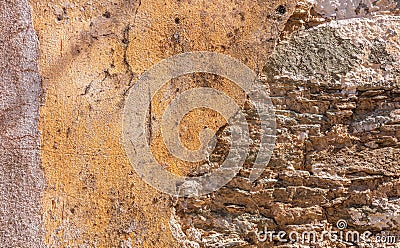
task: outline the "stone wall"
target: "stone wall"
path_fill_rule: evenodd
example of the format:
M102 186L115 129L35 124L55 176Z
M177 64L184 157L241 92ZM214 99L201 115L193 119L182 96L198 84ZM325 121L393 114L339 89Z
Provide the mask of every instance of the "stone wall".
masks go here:
M1 2L0 30L5 34L0 39L6 49L1 50L0 94L1 145L0 192L0 247L300 247L277 239L261 242L255 233L264 230L322 232L344 219L347 223L346 230L400 235L400 50L400 30L399 3L395 1L278 1L248 0L226 1L173 0L47 1ZM177 159L166 148L159 128L163 113L170 103L185 90L201 86L221 90L243 106L254 144L243 168L231 182L214 193L197 198L176 198L160 192L146 184L132 168L122 143L122 116L126 98L140 75L156 63L173 55L193 51L211 51L228 55L239 60L258 74L276 109L277 134L275 148L266 170L256 181L250 182L247 177L258 150L258 139L262 131L257 124L257 114L251 102L244 100L244 93L234 83L217 76L201 73L183 76L166 83L149 104L148 140L155 158L171 172L178 175L194 176L216 168L222 163L230 148L228 127L221 115L211 109L196 109L182 119L182 142L192 150L200 146L198 134L205 126L217 133L217 146L206 161L191 163ZM324 240L314 247L352 247L351 243Z

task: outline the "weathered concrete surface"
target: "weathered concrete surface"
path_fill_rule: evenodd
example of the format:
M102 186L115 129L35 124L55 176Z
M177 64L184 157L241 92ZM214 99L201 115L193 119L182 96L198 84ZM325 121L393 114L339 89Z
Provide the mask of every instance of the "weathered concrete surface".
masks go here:
M11 212L12 200L2 201L2 221L21 216L22 221L3 235L6 246L17 247L26 245L18 242L30 239L33 247L40 246L39 205L42 209L45 244L49 247L275 247L285 245L278 242L258 242L254 232L268 226L268 230L323 230L324 226L334 225L338 219L347 219L350 230L399 233L400 198L399 185L399 115L399 65L400 57L398 3L390 0L370 2L352 1L200 1L196 0L136 1L47 1L31 0L35 27L41 44L39 63L45 97L40 116L41 158L48 187L39 201L41 178L29 184L36 192L28 201L16 204L25 212ZM215 193L200 199L172 199L147 186L132 169L121 143L121 116L125 97L139 75L159 60L178 53L198 50L216 51L237 58L261 75L277 109L278 127L277 145L267 171L253 185L246 179L256 147L252 151L245 167L233 181ZM220 138L216 150L205 163L191 164L177 160L165 149L160 133L150 133L149 137L155 157L172 172L181 175L192 175L219 166L229 148L227 142L223 118L213 111L201 109L192 112L182 120L183 143L194 150L199 144L197 133L206 125L217 132ZM243 92L227 80L203 74L182 77L167 83L153 99L150 110L151 127L157 126L166 107L180 92L201 85L222 90L243 105L250 122L257 117L250 104L241 100ZM35 92L17 94L8 89L3 91L17 99L16 95L27 96L32 109L24 115L33 121L6 127L4 144L12 144L13 126L20 132L29 129L32 140L37 140L37 130L33 120L37 117L38 80L22 80L24 73L36 73L36 68L24 69L25 63L21 67L4 74L4 78L14 75L24 82L36 83ZM27 161L24 156L15 167L9 166L2 176L3 198L21 189L28 189L28 180L17 186L9 179L23 172ZM321 242L317 247L347 247L344 243ZM22 141L8 151L16 158L21 150L14 147L32 143ZM28 217L33 215L31 228L23 228ZM251 123L252 138L257 139L257 128ZM13 44L12 31L4 41ZM41 175L36 169L22 175L35 175ZM15 27L7 20L0 28ZM34 66L34 55L27 53L30 60ZM13 53L5 53L1 58L9 58ZM5 106L12 106L13 102L3 101ZM22 5L5 2L9 7ZM6 118L3 123L9 123L14 118ZM24 130L26 123L33 125Z
M33 29L30 5L28 1L15 1L1 0L0 5L0 124L0 247L44 247L42 219L40 203L44 189L44 175L40 164L39 149L39 132L38 128L39 112L39 106L41 94L41 81L39 76L37 64L38 54L38 40Z
M187 51L206 50L226 53L241 60L253 68L262 68L275 43L277 31L288 17L294 4L281 2L271 3L264 1L213 2L203 1L121 1L56 2L33 0L35 25L41 44L40 65L46 97L45 104L41 109L42 157L48 188L42 202L46 233L46 243L52 247L69 246L130 247L180 247L170 230L171 206L175 201L149 187L132 170L121 143L121 116L125 95L137 77L156 62L171 55ZM152 110L155 119L159 118L163 109L177 94L176 87L187 88L193 87L194 82L180 87L177 80L173 86L167 86L164 90L167 94L160 93L161 101L156 97ZM165 148L154 133L153 147L162 161L171 161L171 155L165 153ZM170 171L185 175L184 164L170 162ZM278 14L275 9L281 4L287 4L285 14ZM202 80L204 84L212 85L206 77L199 75L197 79ZM235 89L222 85L235 96Z

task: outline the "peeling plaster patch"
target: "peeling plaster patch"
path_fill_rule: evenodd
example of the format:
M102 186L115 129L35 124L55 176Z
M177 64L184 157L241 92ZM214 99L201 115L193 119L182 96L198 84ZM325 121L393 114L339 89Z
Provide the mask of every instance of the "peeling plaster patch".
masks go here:
M271 81L277 74L280 77L287 77L293 80L308 80L339 81L341 76L343 76L353 68L356 64L360 63L359 55L363 49L353 44L348 40L343 39L337 34L333 28L325 27L321 28L315 28L311 29L307 32L296 33L286 42L282 42L271 57L263 70L267 76Z
M74 1L74 6L50 1L32 0L35 11L35 26L41 41L40 67L46 91L46 100L41 109L42 152L43 166L49 187L43 198L44 217L46 232L46 241L49 246L91 246L118 247L121 241L130 237L134 247L180 247L167 227L164 231L159 223L168 223L170 216L170 200L148 186L133 170L120 143L121 128L120 117L124 100L128 91L134 84L135 78L161 59L183 51L207 50L225 53L242 61L253 69L263 65L284 22L293 10L295 4L289 1L263 2L248 0L236 2L226 1L165 1L112 0ZM160 113L170 98L165 95L175 96L175 86L165 90L166 94L154 100L153 113ZM162 160L172 161L155 135L153 147ZM83 232L74 240L66 240L62 234L69 229ZM241 97L241 92L222 85L223 90L237 98ZM52 204L52 200L65 194L69 196L64 204ZM186 173L183 169L174 163L169 163L177 173ZM286 13L282 15L274 11L280 5L285 6ZM189 84L177 84L178 89L196 84L195 80ZM68 220L74 225L62 226L63 218ZM63 21L58 21L58 15L64 15L63 6L68 16L61 16ZM54 16L55 4L61 8ZM205 82L204 76L195 77ZM221 85L216 79L211 84ZM125 210L115 211L117 206ZM272 18L265 18L269 13ZM158 102L165 97L166 101Z
M394 85L391 87L398 87L400 76L400 50L399 40L391 38L400 32L399 28L400 18L393 16L382 16L369 19L361 19L357 18L349 20L332 21L304 31L299 31L292 34L289 39L280 43L262 71L270 80L288 78L295 81L303 81L340 83L345 88L351 88L355 83L356 87L380 87L384 85Z

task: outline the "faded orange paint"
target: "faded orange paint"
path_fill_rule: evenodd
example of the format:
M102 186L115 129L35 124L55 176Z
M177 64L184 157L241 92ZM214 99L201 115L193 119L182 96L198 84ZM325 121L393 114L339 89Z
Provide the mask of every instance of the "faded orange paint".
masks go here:
M155 63L174 54L190 51L203 50L220 52L233 56L257 71L266 60L273 43L266 41L266 37L274 37L277 29L282 27L274 26L265 16L273 13L278 4L260 0L224 1L162 1L154 0L137 2L131 1L106 1L96 0L89 3L59 4L49 1L30 0L34 10L35 25L41 44L41 55L39 63L46 94L45 102L41 109L40 129L42 134L42 160L48 187L42 201L47 244L51 247L60 247L84 245L103 247L115 247L130 241L134 247L179 247L167 224L171 216L170 197L160 193L143 182L131 167L121 142L121 116L124 104L124 98L137 77ZM205 124L215 131L226 121L211 110L195 110L182 121L182 129L189 128L182 136L185 144L194 150L199 144L196 134ZM181 162L171 156L166 149L160 133L156 133L152 141L152 150L158 160L168 166L170 171L177 174L187 174L194 165ZM159 120L166 106L177 95L176 88L186 89L180 86L172 87L173 82L160 90L153 100L152 109L155 119ZM244 93L225 80L212 80L212 87L222 90L240 102ZM201 121L193 122L199 116L210 116ZM198 84L189 81L186 90ZM62 58L60 54L60 40L62 40Z

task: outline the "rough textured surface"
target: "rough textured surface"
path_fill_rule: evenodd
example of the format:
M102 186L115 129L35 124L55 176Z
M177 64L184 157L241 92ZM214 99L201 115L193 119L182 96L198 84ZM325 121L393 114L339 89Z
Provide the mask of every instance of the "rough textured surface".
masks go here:
M39 133L38 129L39 107L41 92L41 82L37 68L38 48L38 41L32 25L31 11L28 1L14 1L2 0L0 4L0 42L1 46L0 55L0 247L44 247L43 238L43 231L41 221L40 201L44 190L44 176L40 165L39 150Z
M177 204L174 219L179 223L188 240L208 247L243 246L277 247L286 244L275 240L271 242L259 242L254 231L262 229L292 231L316 231L320 233L328 223L335 225L339 219L348 220L349 230L379 232L384 231L398 236L400 232L398 223L400 215L399 194L398 188L400 165L399 93L400 85L399 17L373 17L369 19L354 19L328 23L291 34L289 38L278 45L263 69L263 75L270 88L278 119L277 142L273 157L269 164L269 168L259 180L252 184L247 181L245 172L212 196L199 199L182 200ZM344 243L321 242L314 247L344 246Z
M29 20L28 8L21 3L2 2L2 9L15 9L16 16L13 11L2 12L0 29L5 29L4 43L22 57L3 50L1 79L18 83L13 92L5 82L0 91L3 99L1 113L22 118L2 118L1 143L14 149L4 149L5 166L1 167L1 193L1 241L9 247L26 246L41 247L40 219L43 214L44 239L46 247L302 247L298 244L285 244L277 240L260 242L255 233L264 229L281 231L322 231L336 225L337 220L344 219L348 222L348 230L399 235L400 211L400 28L399 3L391 0L369 1L262 1L139 0L47 1L31 0L35 28L41 44L39 63L45 96L40 115L41 156L47 187L41 199L39 193L43 183L38 169L36 121L40 81L36 74L34 37L26 24L14 25L12 20ZM248 182L249 169L257 151L257 115L251 103L243 99L244 93L231 82L216 76L199 73L178 78L167 83L154 98L149 109L149 141L156 159L172 172L181 175L198 175L218 167L229 149L229 133L224 119L213 110L197 109L189 113L181 122L183 144L192 149L199 147L198 132L206 126L218 134L218 143L211 156L201 163L188 163L173 157L167 150L157 130L164 110L182 92L193 87L206 86L224 91L244 108L254 142L243 170L227 185L213 194L197 199L174 199L147 186L132 169L121 143L121 116L125 98L138 76L155 63L174 54L198 50L216 51L237 58L259 74L272 98L277 113L277 143L268 168L255 183ZM325 240L314 247L349 247L353 244ZM18 36L28 29L28 40ZM18 205L7 199L16 194ZM2 65L19 60L15 67ZM23 44L30 43L34 49L26 50ZM28 178L16 184L16 177ZM18 111L11 106L25 106ZM15 141L9 137L25 137Z
M40 66L47 98L41 110L42 156L48 188L42 202L46 232L46 243L53 247L78 245L112 247L169 247L180 246L169 229L173 203L177 201L159 193L144 183L132 170L121 143L121 116L125 96L137 77L159 60L184 51L203 50L222 52L240 59L253 68L261 70L277 39L277 31L288 17L293 5L288 3L284 14L277 13L276 9L281 3L269 3L265 1L220 1L216 2L198 1L106 1L69 2L32 1L36 29L41 43ZM177 94L176 88L185 89L201 84L224 89L235 98L239 91L216 78L199 75L186 85L179 84L182 79L178 79L165 87L154 99L151 112L156 123L166 106ZM149 137L160 160L165 162L174 173L186 174L185 163L175 163L155 133ZM193 123L198 113L186 121L197 130ZM204 118L210 125L215 118ZM214 112L208 112L209 116L215 116Z

